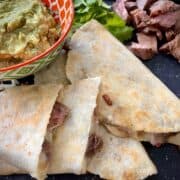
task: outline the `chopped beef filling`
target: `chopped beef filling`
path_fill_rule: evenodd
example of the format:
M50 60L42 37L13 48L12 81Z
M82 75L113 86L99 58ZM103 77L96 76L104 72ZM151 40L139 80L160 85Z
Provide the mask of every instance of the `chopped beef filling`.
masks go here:
M42 146L42 149L45 154L47 158L48 161L50 159L51 151L51 146L50 142L49 142L46 140L45 140Z
M155 4L154 2L150 8L150 16L156 16L160 14L162 14L173 11L178 10L180 7L180 5L176 4L172 1L168 0L159 0L155 2Z
M173 30L169 29L171 30L166 31L165 34L167 41L170 41L175 38L176 34Z
M113 104L111 99L110 98L107 94L105 94L102 96L107 105L112 106L112 104Z
M47 131L44 142L43 141L42 149L39 160L39 168L42 169L48 168L48 164L49 160L51 157L51 152L52 138L53 132L57 127L61 126L64 122L69 113L69 109L64 105L62 103L56 102L54 105L49 122L47 129Z
M136 1L137 3L138 8L144 10L142 9L146 9L156 0L138 0Z
M136 2L130 1L126 1L125 4L125 6L128 11L133 10L137 8L137 6Z
M142 33L138 33L137 35L138 41L140 43L132 43L130 47L129 45L129 48L135 55L140 57L144 60L146 60L151 59L154 55L155 54L157 53L157 40L155 36L149 36Z
M174 29L173 29L176 34L179 34L180 32L180 19L177 19ZM177 17L180 17L180 9L177 14Z
M136 9L130 12L130 13L132 20L133 23L136 28L141 28L146 27L150 20L150 17L147 15L146 11L138 9Z
M125 4L126 0L118 0L113 4L113 8L116 13L124 20L127 21L129 17L127 9L125 8Z
M179 60L180 63L180 34L178 34L174 39L169 42L165 44L161 47L160 46L160 51L165 52L166 52L173 55L173 56Z
M150 59L156 54L157 54L159 50L165 53L173 55L180 63L180 58L178 44L178 38L177 38L180 33L180 5L175 3L171 0L115 0L117 1L113 4L113 8L118 15L128 23L134 26L138 42L138 34L143 33L150 37L150 41L149 45L143 43L137 42L133 42L129 48L135 55L139 57L143 60ZM153 42L154 48L157 43L157 51L152 49L150 43ZM157 39L156 40L151 37L156 35Z
M89 157L91 157L95 154L100 151L103 145L103 141L102 141L101 137L98 136L94 133L90 135L88 140L88 144L86 152L86 156Z
M52 131L53 130L59 126L61 126L64 122L69 113L69 109L64 105L62 103L56 102L53 108L49 122L48 127L48 131Z
M156 35L156 37L160 40L164 39L163 38L162 32L156 27L152 26L146 26L148 27L144 27L142 30L142 32L148 35Z
M177 19L177 13L176 11L174 12L169 12L165 14L162 14L158 16L151 18L149 24L152 25L153 25L161 29L165 29L163 30L165 31L175 25L175 24L177 20L176 17Z

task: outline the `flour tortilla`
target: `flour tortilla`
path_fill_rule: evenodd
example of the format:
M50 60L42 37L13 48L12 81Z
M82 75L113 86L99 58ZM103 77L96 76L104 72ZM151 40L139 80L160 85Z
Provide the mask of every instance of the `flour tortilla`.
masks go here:
M80 81L75 84L65 87L61 92L59 98L58 96L58 101L62 102L65 105L70 108L71 112L70 117L66 121L63 126L59 127L57 131L53 146L52 155L49 172L51 174L68 173L81 174L86 172L85 155L89 135L91 127L94 109L96 105L96 101L97 95L99 91L100 78L94 78L90 79L87 79Z
M68 82L65 71L65 66L67 58L67 53L64 51L62 51L54 60L53 62L43 69L35 74L35 84L46 84L51 83L67 85L69 84L69 80Z
M67 61L66 72L68 79L72 82L89 77L100 76L102 79L102 84L98 98L97 105L98 103L97 112L99 119L103 123L117 128L127 132L128 137L138 138L137 133L146 136L146 133L163 133L180 132L180 102L178 98L157 78L121 43L116 39L101 25L97 21L93 20L84 25L79 29L76 32L72 37L70 44L71 51L69 52ZM113 105L108 105L103 98L104 95L108 95ZM140 139L148 140L141 136Z
M58 85L45 85L43 86L26 86L16 87L10 88L0 92L0 102L1 106L0 111L1 116L0 117L0 159L22 170L30 174L34 177L38 179L43 179L46 175L46 164L40 167L41 161L40 155L42 150L42 146L46 133L47 126L49 122L50 115L56 100L58 93L62 86Z
M103 127L96 124L93 118L93 112L96 105L96 99L100 82L99 78L92 78L77 82L77 83L66 87L61 91L57 100L62 103L69 107L71 110L70 116L68 117L63 126L59 127L56 132L53 149L51 155L52 155L50 164L50 168L49 172L50 174L71 173L79 174L84 173L87 171L91 172L95 174L99 174L102 178L114 180L125 179L142 179L157 172L155 167L151 161L148 157L145 151L140 143L134 140L123 138L118 138L108 133ZM103 142L103 147L100 152L96 154L91 158L85 157L86 147L87 149L88 138L91 133L95 133L102 138ZM0 164L0 174L6 175L7 174L18 173L22 172L9 165L5 164L3 170Z
M0 160L0 175L8 175L21 173L21 175L23 171L20 170L14 166L11 165L2 160Z
M177 134L173 136L170 136L167 141L169 143L180 146L180 133Z
M93 134L95 134L103 140L103 145L101 150L87 160L87 170L92 173L100 175L100 177L104 179L117 180L124 180L131 179L136 180L143 179L149 176L157 173L157 172L156 168L152 162L149 158L142 145L138 142L134 140L128 138L124 138L116 137L106 131L102 126L97 126L97 124L95 129L94 127Z
M70 173L80 174L86 172L86 164L84 161L85 157L85 153L88 141L89 133L91 128L93 112L96 105L96 101L97 95L99 90L100 78L91 78L80 81L73 85L70 85L61 90L58 97L56 101L60 102L67 106L71 111L69 116L61 127L58 128L55 134L54 144L53 144L51 152L51 160L49 166L49 171L48 169L49 174ZM14 161L7 161L14 165L9 165L6 161L0 160L0 175L19 174L26 173L21 169L17 169L23 167L21 160L19 160L20 166L17 167Z

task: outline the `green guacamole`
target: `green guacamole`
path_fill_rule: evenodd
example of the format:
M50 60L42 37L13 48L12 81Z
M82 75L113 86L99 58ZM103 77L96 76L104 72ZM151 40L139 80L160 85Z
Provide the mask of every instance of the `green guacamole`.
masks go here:
M11 60L17 59L23 61L41 53L51 46L58 38L60 34L60 27L56 23L53 17L45 6L41 2L40 0L0 0L0 61Z

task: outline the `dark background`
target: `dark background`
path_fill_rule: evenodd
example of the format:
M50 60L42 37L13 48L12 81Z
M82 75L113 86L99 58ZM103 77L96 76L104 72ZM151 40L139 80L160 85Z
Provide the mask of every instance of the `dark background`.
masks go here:
M158 170L158 174L147 178L147 180L180 180L180 151L177 146L167 144L160 147L161 148L156 148L152 146L148 143L143 143L143 144L151 159L152 159L156 166ZM158 77L179 97L180 97L180 64L171 56L169 56L160 54L156 56L151 60L143 62L154 74ZM98 176L92 175L91 174L78 176L77 175L67 174L69 175L66 174L62 175L58 175L50 176L49 175L48 180L98 180L99 178ZM31 179L31 177L27 175L15 175L13 176L0 176L0 180L26 180ZM176 2L180 3L180 0L176 0Z
M147 178L147 180L180 180L180 151L177 146L172 145L168 144L164 145L159 148L154 147L148 143L143 143L143 144L149 155L155 164L158 170L158 174ZM147 61L144 62L146 66L148 66L150 70L164 82L179 98L180 96L180 65L173 57L161 54L156 56L151 60ZM87 174L89 175L84 175L78 176L68 174L70 175L58 175L50 176L49 175L48 180L82 180L98 180L99 178L98 176ZM26 180L31 179L31 177L26 175L15 175L13 176L0 176L0 180ZM23 82L24 80L25 79L21 80Z

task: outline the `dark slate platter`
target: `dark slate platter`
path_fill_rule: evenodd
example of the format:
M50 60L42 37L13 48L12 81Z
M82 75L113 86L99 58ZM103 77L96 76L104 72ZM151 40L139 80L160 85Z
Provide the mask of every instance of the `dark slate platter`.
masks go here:
M147 180L180 180L180 151L177 146L172 145L168 144L164 145L159 148L154 147L148 143L143 143L144 146L150 157L155 164L158 170L158 174L147 178ZM159 79L167 85L172 92L174 92L180 99L180 63L177 62L173 57L165 55L160 54L156 56L151 60L143 62ZM50 180L97 180L101 179L98 176L90 174L84 175L79 175L79 176L71 174L64 174L62 175L53 175L48 177L47 179ZM32 179L30 176L26 175L14 175L12 176L0 176L0 180L28 180ZM32 83L31 76L28 80L28 82ZM24 82L26 82L27 78L24 79L19 81ZM179 3L180 0L175 1Z
M143 144L149 155L157 167L158 169L158 175L151 176L146 180L180 180L180 150L175 146L167 144L159 148L156 148L152 146L148 143L143 143ZM173 57L165 55L160 54L153 58L152 60L146 61L143 63L160 79L179 97L180 97L180 65ZM99 178L98 176L87 174L89 175L82 175L80 176L67 174L65 175L61 175L51 176L47 179L50 180L70 180L68 179L75 180L98 180ZM22 175L16 175L14 176L2 176L1 175L0 180L26 180L31 179L30 176ZM25 82L27 78L24 79L19 81L24 82Z
M157 167L158 169L158 175L150 176L152 177L147 178L147 180L180 180L180 151L177 146L167 144L162 146L158 148L152 146L148 143L143 143L143 144L149 155ZM152 59L153 60L145 61L144 64L158 77L179 97L180 97L180 65L173 57L165 55L157 55L157 56ZM98 176L87 174L89 175L83 175L79 176L70 174L65 174L67 175L56 175L48 177L48 180L98 180L99 178ZM26 180L31 179L31 177L26 175L16 175L14 176L0 176L0 180ZM26 80L20 80L23 82Z

